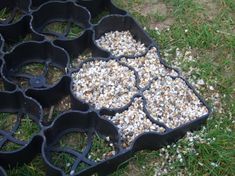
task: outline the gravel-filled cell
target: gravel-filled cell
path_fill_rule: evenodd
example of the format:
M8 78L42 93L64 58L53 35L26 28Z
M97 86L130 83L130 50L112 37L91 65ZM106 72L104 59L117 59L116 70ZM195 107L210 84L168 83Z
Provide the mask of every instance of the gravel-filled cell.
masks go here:
M147 100L147 105L146 107L149 112L153 118L165 124L171 128L175 128L205 115L208 113L208 109L203 104L196 95L191 88L189 88L185 81L180 78L173 78L169 76L161 77L151 83L150 89L145 91L144 94Z
M144 54L147 50L146 46L141 41L137 41L133 36L130 31L112 31L106 33L98 39L96 41L97 45L103 49L107 50L113 54L115 56L124 56L122 55L129 56L135 56L139 55Z
M155 131L156 132L160 132L160 133L165 131L165 129L151 122L147 117L143 109L143 102L142 98L135 98L133 103L132 104L128 109L121 113L117 113L116 115L112 117L108 117L118 128L121 134L122 142L123 147L129 147L132 141L139 135L145 132Z
M161 64L157 53L157 49L154 47L151 49L150 49L146 55L141 57L133 58L127 58L123 57L120 61L132 67L138 72L140 79L140 87L144 87L154 78L158 76L167 76L165 75L177 76L178 74L175 70L167 68L162 64Z
M131 101L131 97L137 92L136 83L136 79L133 71L127 67L120 64L114 60L105 61L99 60L84 63L78 72L74 72L72 75L73 84L72 88L74 93L77 98L93 105L98 109L105 108L109 108L114 109L123 107Z

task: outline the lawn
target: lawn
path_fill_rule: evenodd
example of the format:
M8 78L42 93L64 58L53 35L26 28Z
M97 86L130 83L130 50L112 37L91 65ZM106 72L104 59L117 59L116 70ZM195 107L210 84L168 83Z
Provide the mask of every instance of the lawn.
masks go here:
M188 133L187 136L171 146L167 146L159 151L143 151L138 153L126 163L120 164L120 169L111 175L114 176L147 176L162 175L173 176L177 175L182 176L186 176L190 175L195 176L235 176L235 0L128 0L113 0L119 7L125 9L139 22L146 31L159 45L161 49L161 55L169 64L180 69L183 75L192 83L213 109L213 114L209 119L207 125L200 130L193 133ZM28 165L7 171L9 176L44 175L46 171L39 156Z

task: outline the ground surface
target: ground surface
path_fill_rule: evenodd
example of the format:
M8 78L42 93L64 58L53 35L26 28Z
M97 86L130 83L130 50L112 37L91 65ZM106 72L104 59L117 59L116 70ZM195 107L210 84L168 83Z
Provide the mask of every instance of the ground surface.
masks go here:
M144 151L137 154L129 160L129 164L124 163L112 176L149 176L158 175L209 176L231 176L235 175L235 0L229 0L143 0L113 0L118 6L130 12L140 23L145 28L147 33L160 45L162 57L170 64L181 69L183 73L197 89L214 109L213 115L208 121L207 126L200 131L188 135L176 144L165 148L160 151ZM26 166L20 167L8 172L9 176L32 175L44 175L45 173L41 158L37 157L33 162Z

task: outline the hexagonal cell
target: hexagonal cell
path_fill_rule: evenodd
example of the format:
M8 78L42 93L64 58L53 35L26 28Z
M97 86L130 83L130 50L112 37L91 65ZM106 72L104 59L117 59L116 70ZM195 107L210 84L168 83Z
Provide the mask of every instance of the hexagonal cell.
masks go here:
M123 112L117 113L113 116L103 116L103 118L107 118L113 122L117 127L118 128L121 135L122 141L122 146L125 148L130 147L133 142L136 138L138 136L141 134L148 132L155 132L162 133L166 130L164 128L155 123L154 123L150 120L145 112L143 99L140 97L136 97L135 99L134 97L132 104L125 110Z
M93 31L91 30L86 30L80 37L73 40L66 40L64 41L60 40L56 40L54 41L55 45L59 46L65 49L69 54L71 59L70 68L71 70L79 68L80 64L85 61L91 58L92 57L102 57L106 58L110 56L110 54L109 53L102 50L95 45L93 39Z
M80 36L84 29L88 28L90 26L89 22L90 18L89 12L83 7L76 4L72 2L61 2L57 1L59 2L52 2L46 3L41 6L33 13L33 19L31 22L32 27L35 33L45 37L50 40L59 39L63 39L61 40L67 39L76 38Z
M97 109L107 108L108 109L117 109L121 108L125 106L130 102L132 97L137 93L135 73L127 67L121 64L114 60L99 60L93 59L93 61L90 61L83 64L80 69L72 74L72 88L74 96L83 101L93 106Z
M37 40L41 40L40 36L36 35L32 36L32 32L30 29L29 24L30 20L29 11L30 0L22 0L18 1L12 0L2 0L0 4L0 10L1 8L0 15L0 19L1 17L0 24L0 32L4 39L5 40L4 51L8 51L12 49L17 43L24 41L33 39Z
M147 35L144 31L137 23L134 19L128 16L120 16L116 15L116 16L112 15L102 19L99 24L98 24L94 27L96 44L101 48L105 50L110 52L113 55L117 57L122 56L139 56L145 54L150 46L154 43L153 42Z
M2 137L0 141L0 148L1 152L18 150L29 143L30 139L40 131L40 127L39 123L42 113L39 104L33 100L29 98L24 97L23 93L19 92L10 93L8 92L0 92L1 98L5 98L4 102L0 103L0 133ZM16 103L12 103L12 101L15 102Z
M59 116L50 128L45 131L45 135L47 139L44 143L43 151L43 155L46 156L46 161L53 165L53 170L58 171L62 174L68 174L73 175L78 174L84 171L84 169L90 168L96 164L96 162L107 159L107 157L113 157L109 154L114 150L116 155L117 145L119 142L119 138L118 133L115 127L109 122L105 120L99 118L97 114L93 112L69 112ZM65 127L64 123L68 124Z
M76 0L76 3L83 6L87 8L91 14L91 21L93 24L98 23L100 19L108 15L114 14L119 15L125 15L128 13L125 11L120 9L113 4L112 0L88 0L90 1L84 0Z
M4 76L4 78L8 81L16 84L22 88L39 89L45 89L54 86L61 80L62 76L66 74L66 69L68 65L69 61L68 55L60 48L55 46L48 42L27 42L17 46L17 47L12 51L4 57L5 61L2 72Z
M170 128L175 128L181 126L199 118L208 115L208 109L195 93L182 78L178 77L162 76L159 77L151 83L150 88L143 93L146 98L147 102L146 107L152 117L157 120L165 124Z

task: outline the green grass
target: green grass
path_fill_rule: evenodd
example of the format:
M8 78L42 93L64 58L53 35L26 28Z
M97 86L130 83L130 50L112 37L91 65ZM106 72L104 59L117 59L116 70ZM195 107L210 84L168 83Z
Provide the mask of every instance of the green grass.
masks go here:
M94 139L93 137L93 142L91 150L89 154L90 155L92 160L99 161L101 161L107 158L109 158L109 154L114 150L114 147L110 146L109 142L108 142L99 136L97 135L99 134L95 134Z
M67 26L67 22L53 22L55 23L51 23L44 28L43 32L55 32L60 34L64 34L65 30L66 32ZM72 22L68 35L66 37L69 39L73 39L77 37L82 33L83 29L77 25L73 23ZM54 38L55 37L50 36L51 37L52 37L53 40Z
M163 55L166 50L170 54L165 58L169 64L174 66L175 56L175 52L178 47L180 51L187 51L190 46L194 52L195 61L179 60L179 66L185 73L189 72L191 66L194 70L189 77L193 82L203 78L206 85L199 88L200 93L214 109L214 113L209 120L205 129L194 133L193 137L198 135L201 137L192 142L187 138L181 139L176 145L172 145L163 149L166 151L144 151L137 153L134 157L129 160L129 164L125 163L121 164L119 170L112 174L114 176L126 176L133 175L140 176L144 175L148 176L152 176L156 173L156 169L159 168L159 173L163 173L163 168L167 168L167 176L173 176L181 174L186 175L199 176L203 175L208 176L220 176L224 175L231 176L235 175L235 125L234 121L235 113L235 52L234 48L235 44L235 0L219 0L209 1L209 5L203 4L203 0L166 0L158 1L164 4L168 10L166 15L158 11L151 14L143 15L142 10L146 5L150 6L156 1L150 0L113 0L118 6L130 12L141 25L146 28L147 33L159 44ZM9 175L41 175L42 162L33 162L28 165L14 169ZM95 140L92 152L92 158L97 159L101 159L104 153L110 152L111 149L98 137ZM159 32L154 29L155 24L160 25L170 18L173 19L173 23L166 28ZM55 159L57 164L70 162L74 159L64 155L55 155L59 158ZM215 103L215 93L219 94L221 104ZM70 172L66 165L61 167ZM176 158L179 154L182 158L182 161ZM213 86L215 90L210 90L208 86ZM224 111L219 111L221 106ZM77 146L79 150L83 147ZM93 22L95 23L100 17Z
M75 133L71 133L64 135L60 141L60 146L63 147L68 147L73 149L79 152L82 152L85 148L87 144L87 135L85 133L81 133L73 132Z
M13 135L13 137L19 140L27 142L30 140L33 135L38 133L39 132L39 128L28 116L24 116L21 120L19 128L16 131ZM1 130L10 131L12 130L17 120L17 116L15 114L7 113L0 113L0 128ZM1 150L4 151L13 151L18 149L22 147L22 146L9 141L8 141L2 146Z
M7 113L0 113L0 129L3 130L7 131L11 131L17 119L17 116L15 114Z
M3 21L10 17L10 13L8 13L6 8L4 8L0 10L0 20Z
M42 159L41 156L38 155L32 162L26 165L25 163L23 166L15 168L10 168L12 169L8 170L7 174L11 176L45 176L46 174L46 168Z
M0 20L3 21L7 20L10 16L11 18L11 13L13 13L6 8L4 8L0 10ZM14 17L12 23L17 21L22 17L23 13L22 11L18 10L17 9Z
M24 141L29 141L31 137L35 134L37 134L40 130L38 125L34 122L27 116L22 119L21 120L20 126L19 127L15 133L14 137L17 139Z
M63 170L65 174L69 175L71 171L73 163L75 162L75 158L69 154L65 153L59 153L55 152L51 154L51 160L54 165L59 168Z

